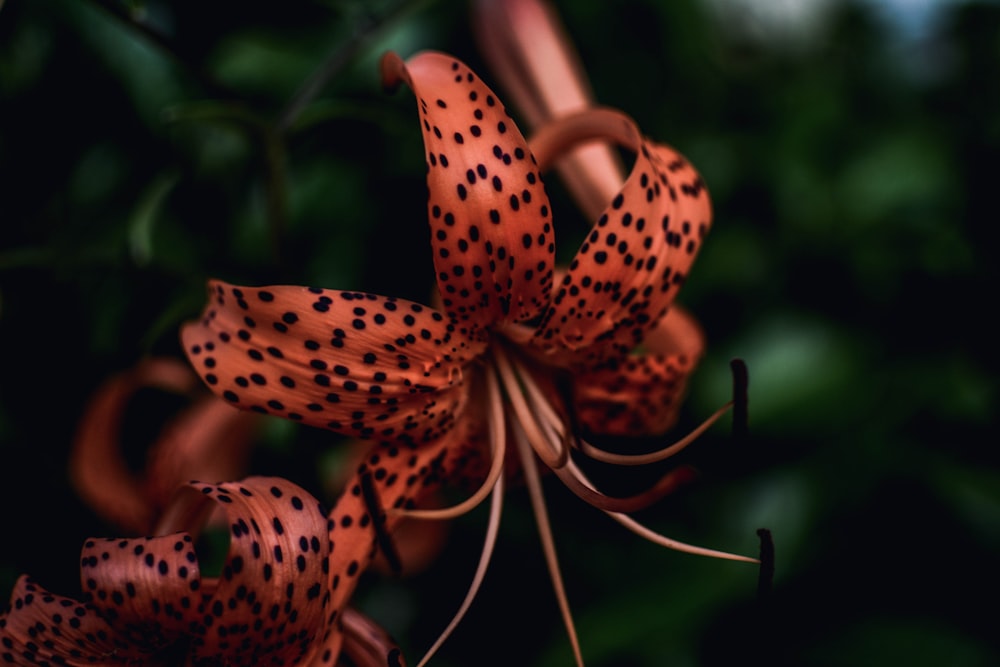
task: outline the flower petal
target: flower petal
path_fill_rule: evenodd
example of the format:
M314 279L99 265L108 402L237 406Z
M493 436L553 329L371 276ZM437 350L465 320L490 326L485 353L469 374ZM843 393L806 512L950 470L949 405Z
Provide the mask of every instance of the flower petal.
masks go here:
M86 598L110 624L132 644L154 651L162 650L187 633L189 624L198 622L202 614L195 611L201 600L201 578L191 536L185 533L165 536L127 539L109 538L87 540L82 550L81 563L81 582Z
M371 448L368 455L346 486L331 514L330 536L333 545L330 560L332 609L342 609L347 603L361 572L368 568L377 552L385 553L384 540L392 540L401 521L411 521L396 510L422 508L438 500L440 492L445 485L452 485L468 476L478 479L488 466L480 459L487 450L485 424L480 420L478 405L462 416L454 429L435 441L418 446L409 443L381 442ZM403 561L401 569L408 572L412 567L412 563Z
M692 373L704 347L704 338L696 320L675 305L643 339L644 353L612 358L576 375L572 383L573 400L580 425L590 432L603 435L619 435L638 436L663 434L675 423L688 377Z
M429 207L435 268L446 311L472 334L479 336L486 327L508 321L528 321L538 316L549 300L554 256L554 240L549 203L528 145L496 96L465 64L443 53L423 52L404 62L391 51L382 58L383 79L389 87L404 81L411 87L418 101L428 164Z
M182 343L195 368L214 392L238 407L287 418L348 435L412 441L429 441L449 428L465 402L462 367L483 350L484 344L470 341L455 331L455 324L439 312L416 303L368 294L292 286L239 287L213 280L209 284L209 302L200 321L182 327Z
M632 120L619 112L595 108L555 122L543 129L531 142L543 169L563 151L581 141L597 138L614 141L636 152L636 160L629 178L584 241L553 297L552 307L546 312L534 342L547 352L557 354L560 348L571 351L583 351L591 360L615 352L626 353L642 342L647 332L665 315L688 271L712 220L709 197L700 176L674 149L644 139Z
M0 616L0 660L3 664L38 665L148 664L149 654L138 650L119 636L97 612L93 607L68 598L52 594L31 580L26 574L17 580L11 595L9 609Z
M280 478L252 477L239 482L214 485L191 483L192 487L221 504L231 523L230 548L224 568L211 598L205 600L203 610L204 642L197 642L192 653L192 662L217 659L226 664L294 664L311 651L324 634L330 597L327 587L330 549L326 511L312 495L294 484Z
M473 22L481 52L532 130L554 119L594 106L592 91L576 51L557 13L551 5L543 0L476 0L472 5ZM621 162L609 146L599 143L577 147L558 160L555 166L587 219L596 220L621 187L623 180Z
M178 485L192 479L207 479L216 480L239 479L245 476L254 432L260 423L260 416L235 410L226 402L206 392L202 397L168 423L149 451L145 484L147 495L158 510L162 510L170 500Z
M187 393L197 385L197 378L183 361L164 358L150 358L108 379L94 392L76 430L69 465L70 475L77 492L91 507L103 517L128 531L141 534L148 532L154 519L156 509L143 484L129 468L122 451L120 429L129 400L140 388L154 386L173 393Z
M346 608L343 615L343 622L345 638L344 652L350 659L351 664L361 667L403 667L404 663L399 647L386 631L360 612L352 608Z
M85 587L104 616L129 636L158 647L182 636L194 637L189 650L193 664L204 659L221 664L255 664L271 659L287 663L308 653L326 629L329 593L326 587L329 550L326 514L312 494L281 478L251 477L240 482L214 485L192 482L184 487L175 500L202 505L217 504L227 517L231 541L222 574L218 579L202 579L190 535L185 532L161 537L129 540L89 540L84 547L82 574Z
M156 517L163 509L178 485L192 479L235 479L243 476L253 429L259 417L234 410L223 401L204 391L196 375L187 363L179 359L150 357L107 380L95 392L77 428L69 465L71 477L78 493L101 516L131 534L151 534ZM121 426L133 396L142 388L154 388L191 397L193 402L169 422L149 449L147 469L138 474L129 469L122 451Z

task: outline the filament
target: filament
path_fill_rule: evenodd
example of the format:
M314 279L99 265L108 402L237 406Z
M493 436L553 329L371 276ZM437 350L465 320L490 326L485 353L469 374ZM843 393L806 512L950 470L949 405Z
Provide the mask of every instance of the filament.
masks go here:
M445 629L417 665L417 667L423 667L443 644L458 625L468 610L480 588L492 555L497 538L502 509L503 497L503 476L498 476L492 488L492 496L488 526L483 548L478 565L469 589L460 607Z
M508 402L522 427L527 440L532 448L549 468L556 470L564 466L568 459L568 448L560 437L553 437L552 430L546 431L539 426L537 418L525 400L522 387L526 385L522 382L527 375L517 374L506 354L499 345L493 347L495 364L506 392Z
M613 519L624 526L630 531L651 542L670 549L687 553L722 559L754 563L760 563L758 559L736 554L709 549L678 541L655 532L623 513L601 509ZM583 473L574 467L573 472L577 475L580 482L590 488L593 492L597 493L592 484Z
M556 551L541 485L540 477L533 455L532 446L528 441L524 432L515 421L513 430L515 439L538 528L547 564L562 618L566 627L576 662L579 667L584 665L581 651L559 567Z
M578 440L580 450L589 457L601 462L625 466L635 466L653 463L664 460L678 453L691 444L726 413L735 404L731 401L721 407L687 435L676 442L660 450L643 454L620 454L601 449L580 438Z

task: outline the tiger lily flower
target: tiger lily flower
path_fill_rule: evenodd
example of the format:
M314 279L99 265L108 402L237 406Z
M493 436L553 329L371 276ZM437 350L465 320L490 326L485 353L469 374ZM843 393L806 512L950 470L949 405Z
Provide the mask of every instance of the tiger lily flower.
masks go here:
M523 472L538 522L546 557L578 665L582 660L559 575L536 458L578 495L630 529L658 543L690 552L748 561L755 560L682 544L647 530L627 516L675 488L680 475L669 475L649 490L624 499L601 494L574 463L573 452L617 464L636 465L662 460L686 445L727 409L723 408L688 437L655 453L631 456L598 449L586 439L590 435L659 435L673 424L688 375L701 351L701 332L691 318L670 307L709 228L711 213L707 191L695 170L675 150L644 138L630 118L612 110L590 110L558 120L539 132L531 149L495 94L463 62L443 53L423 52L404 61L391 52L382 59L383 80L389 88L405 81L416 95L428 163L429 216L440 307L368 293L298 286L246 287L212 280L203 317L182 327L182 345L196 369L211 389L235 406L375 441L362 470L386 515L379 525L389 534L403 517L448 518L467 511L494 492L486 545L473 587L443 639L471 601L496 537L506 464ZM591 140L613 141L636 154L632 171L568 266L557 270L552 215L540 175L566 150ZM467 500L450 509L423 506L429 490L465 478L481 483ZM359 504L359 484L340 501Z
M151 357L107 379L94 393L77 426L69 462L70 477L79 496L100 516L124 531L141 535L150 534L177 486L191 479L235 479L245 475L253 432L261 419L255 415L233 411L223 400L204 390L201 382L185 361L164 357ZM146 466L140 475L132 471L125 461L121 429L131 400L141 389L153 389L189 398L191 402L167 424L147 450Z
M50 593L26 575L17 580L8 610L0 616L0 663L23 665L124 665L267 664L334 665L342 649L355 665L388 666L399 651L379 628L355 611L332 604L331 543L327 515L313 495L281 478L251 477L240 482L213 484L190 482L179 492L164 518L166 530L157 537L88 539L81 554L81 578L84 602ZM198 527L212 506L225 513L231 542L220 576L208 576L202 571L191 532L170 530L170 526Z

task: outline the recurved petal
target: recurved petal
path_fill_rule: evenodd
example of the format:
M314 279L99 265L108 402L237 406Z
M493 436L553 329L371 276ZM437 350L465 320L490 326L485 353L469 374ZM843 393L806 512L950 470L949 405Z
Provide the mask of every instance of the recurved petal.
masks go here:
M240 482L213 485L194 483L189 485L221 505L230 522L230 547L222 574L199 610L202 614L203 640L196 642L192 654L193 664L297 664L325 634L330 594L327 587L330 549L327 515L319 502L305 490L284 479L269 477L251 477Z
M111 538L90 538L84 544L81 557L81 584L87 599L109 623L133 644L151 651L163 650L189 631L189 624L200 622L201 614L195 612L201 601L201 578L191 536L185 533L164 536L126 539Z
M345 636L344 651L352 664L358 667L406 667L401 651L396 643L386 631L360 612L348 607L343 615L343 625Z
M406 81L417 98L428 164L429 212L435 268L445 310L473 335L482 336L482 329L506 321L525 321L537 317L548 302L553 268L554 240L549 202L527 143L497 97L465 64L443 53L422 52L404 62L391 51L382 58L383 79L389 87Z
M52 594L24 575L17 580L12 593L8 610L0 616L0 663L17 665L47 665L142 664L166 664L126 641L114 631L93 607L68 598Z
M484 342L474 342L455 330L455 323L439 312L416 303L371 294L292 286L240 287L213 280L209 284L209 301L201 319L181 328L182 346L196 370L214 392L238 407L323 427L351 436L427 442L449 428L464 402L463 366L484 350Z
M156 387L172 393L187 393L197 387L197 378L183 361L166 358L150 358L108 379L94 392L77 428L70 457L69 472L77 492L100 515L130 532L141 534L148 532L152 524L157 508L145 485L127 465L121 446L121 426L129 401L141 387ZM184 481L172 478L172 485Z
M620 112L595 108L555 122L543 129L531 142L543 169L561 153L579 142L595 138L613 141L636 153L634 166L621 191L614 198L583 243L553 296L552 306L545 314L534 343L549 353L559 354L560 350L575 351L585 360L626 353L638 345L666 312L685 279L712 219L709 196L699 175L688 162L673 149L642 137L633 121Z
M243 478L246 473L254 433L262 419L256 415L235 410L224 401L207 392L169 422L149 452L146 479L146 493L158 510L166 506L178 486L192 479L225 480Z
M643 339L643 351L621 357L612 357L592 368L575 375L572 384L574 401L579 422L589 432L604 435L641 436L662 434L675 423L688 378L693 371L704 349L703 333L694 318L677 306L673 307Z

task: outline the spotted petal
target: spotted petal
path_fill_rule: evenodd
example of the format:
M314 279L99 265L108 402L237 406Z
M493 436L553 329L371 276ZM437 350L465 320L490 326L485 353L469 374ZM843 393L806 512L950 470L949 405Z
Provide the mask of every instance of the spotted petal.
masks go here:
M456 332L454 323L441 313L416 303L363 293L291 286L237 287L213 280L209 285L209 302L200 321L184 325L181 334L184 349L198 372L214 392L240 408L279 416L353 436L425 442L448 429L464 404L463 367L485 347Z
M140 650L120 637L91 605L86 605L72 599L52 594L24 575L16 583L10 599L10 607L0 618L0 663L22 665L162 664L153 661L149 651Z
M406 517L396 510L423 508L437 501L443 488L467 476L479 480L486 467L480 459L487 447L479 405L474 405L464 415L454 429L435 441L418 446L409 443L381 442L373 447L347 484L331 513L330 539L333 545L330 559L332 602L333 609L341 609L346 605L361 572L370 566L373 557L380 553L391 561L400 554L392 553L395 530ZM394 563L399 570L412 570L412 562Z
M417 97L427 156L430 224L438 284L446 311L474 335L482 335L484 328L507 321L526 321L538 316L547 303L551 287L554 253L554 238L548 201L534 160L521 133L493 92L464 64L449 55L425 51L404 62L393 52L383 58L383 80L390 86L405 80Z
M230 549L220 579L202 579L191 537L187 533L128 540L88 540L84 547L81 570L84 588L101 614L133 642L160 650L186 634L194 638L190 655L231 664L247 664L272 657L289 660L306 653L325 626L327 538L326 517L315 498L295 485L277 478L253 477L240 482L215 485L192 482L190 488L221 505L231 525Z
M554 355L560 350L585 351L587 358L626 353L641 343L647 332L665 315L688 272L712 219L709 197L698 173L674 149L643 138L632 120L620 113L604 109L587 110L548 125L531 142L543 168L567 149L580 142L598 138L616 142L636 152L635 164L621 191L614 198L582 244L553 297L552 307L546 312L535 343Z
M694 318L675 305L644 338L642 352L619 357L612 357L592 368L574 375L572 386L573 398L579 423L589 432L604 435L644 436L662 434L675 423L688 378L703 351L705 338Z

